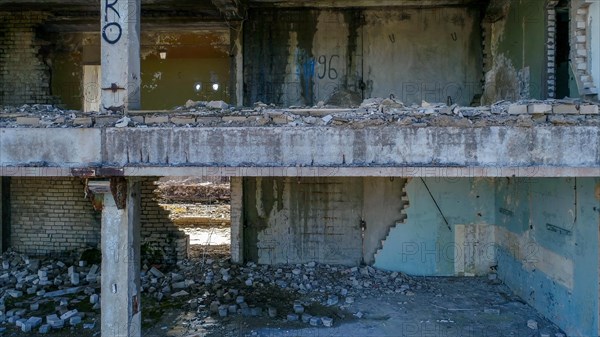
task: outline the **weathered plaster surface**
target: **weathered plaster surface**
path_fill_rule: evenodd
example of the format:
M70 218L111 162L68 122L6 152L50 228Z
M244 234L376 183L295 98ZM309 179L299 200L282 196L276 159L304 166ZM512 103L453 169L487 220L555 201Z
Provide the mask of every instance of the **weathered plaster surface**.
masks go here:
M438 127L421 128L387 126L358 129L325 127L299 128L225 127L221 128L118 128L96 129L61 129L59 133L52 129L0 129L0 162L3 167L46 167L65 168L98 166L127 167L127 175L151 175L153 167L158 167L157 175L165 174L164 168L173 166L172 173L223 167L239 167L248 168L245 172L233 170L225 175L335 175L458 176L545 176L549 175L600 176L600 130L594 127L539 127L535 128L495 127L478 128ZM261 172L260 167L273 168L289 168L293 173ZM320 172L323 167L332 167Z

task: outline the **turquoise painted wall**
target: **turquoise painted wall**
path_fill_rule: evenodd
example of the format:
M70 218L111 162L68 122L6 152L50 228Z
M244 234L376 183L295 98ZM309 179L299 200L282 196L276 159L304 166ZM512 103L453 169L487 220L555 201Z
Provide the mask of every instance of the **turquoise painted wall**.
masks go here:
M411 178L407 184L406 189L410 204L407 210L407 221L391 229L382 249L376 257L375 266L383 269L400 271L415 275L430 275L447 276L454 275L454 260L458 249L463 249L455 244L454 233L456 224L493 224L494 210L493 180L484 178L424 178L425 183L419 178ZM450 225L449 229L424 185L426 184Z
M428 178L424 180L453 230L449 230L420 178L411 178L406 187L410 205L407 211L407 221L391 229L381 251L376 255L375 266L383 269L400 271L415 275L427 275L446 276L455 274L454 258L457 248L454 233L458 224L484 224L495 225L495 255L494 260L497 264L499 277L517 294L538 310L543 315L554 322L569 335L592 336L598 335L599 253L600 201L595 195L596 189L600 189L600 178L518 178L474 179L462 178L458 179ZM573 275L565 282L562 271L565 266L573 266L567 270ZM501 236L508 233L510 242L500 243Z
M593 336L598 335L598 296L599 292L598 230L600 222L600 201L594 196L595 190L600 183L600 178L537 178L533 179L498 179L496 186L496 214L497 224L513 233L525 235L528 230L529 243L521 258L515 258L515 250L499 247L497 254L499 276L511 289L545 316L561 327L568 335ZM573 265L572 290L539 268L528 269L523 262L532 262L534 266L540 263L545 250L549 250L572 261ZM544 267L561 269L561 265L557 264Z

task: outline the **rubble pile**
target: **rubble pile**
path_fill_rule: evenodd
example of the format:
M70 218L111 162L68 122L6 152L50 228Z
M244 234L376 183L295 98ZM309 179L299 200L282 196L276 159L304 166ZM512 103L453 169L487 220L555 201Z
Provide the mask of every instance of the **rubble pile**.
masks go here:
M423 102L419 104L407 105L393 98L371 98L364 100L359 107L347 108L327 106L322 102L312 107L296 107L282 108L258 102L251 108L235 108L222 101L189 101L184 105L165 112L131 112L126 116L115 114L86 113L72 110L63 110L51 105L24 105L20 107L0 107L0 127L29 127L52 128L81 127L139 127L180 126L187 127L250 126L279 126L286 127L321 126L343 126L357 128L382 125L393 125L419 127L436 126L443 127L448 126L463 127L508 126L531 127L538 125L585 125L596 126L600 125L599 104L572 99L532 100L523 100L516 102L501 101L489 106L467 107L454 104Z
M198 320L211 316L224 317L239 315L247 317L269 317L273 319L329 327L334 325L335 320L344 319L351 315L360 319L364 314L359 311L352 312L351 308L356 298L372 298L394 293L414 296L413 289L429 290L425 284L407 276L396 272L386 272L369 267L343 267L318 264L313 262L304 264L272 266L249 263L243 266L229 263L227 259L216 261L208 259L205 263L192 264L188 261L180 264L177 272L164 273L153 267L142 272L142 288L157 300L164 300L169 298L190 298L188 302L192 307L197 306Z
M429 289L426 283L396 272L386 272L369 267L351 267L333 266L314 263L275 266L254 264L238 265L225 258L218 260L209 259L185 260L171 267L143 265L141 272L141 287L143 307L146 312L161 307L152 303L171 302L179 303L196 312L198 323L208 317L221 318L238 315L242 317L257 317L325 327L333 326L337 320L361 318L364 314L351 308L356 298L375 298L389 294L414 295L413 289ZM73 327L96 329L100 311L100 265L87 263L76 258L59 260L50 258L36 259L12 252L7 252L1 256L2 269L0 273L0 332L10 329L18 329L24 332L36 331L42 334L58 329Z
M85 329L93 329L96 325L96 315L100 309L100 266L96 264L89 265L84 261L49 259L37 259L11 252L7 252L1 256L2 269L0 271L0 332L7 330L10 326L14 326L24 332L36 331L42 334L47 333L54 329L60 329L71 326L81 326Z

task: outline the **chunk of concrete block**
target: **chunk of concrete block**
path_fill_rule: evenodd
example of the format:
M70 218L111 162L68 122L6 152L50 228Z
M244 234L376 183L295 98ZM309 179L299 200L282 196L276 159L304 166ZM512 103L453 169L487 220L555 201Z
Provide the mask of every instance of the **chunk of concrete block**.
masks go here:
M211 101L206 104L207 109L208 108L215 109L228 109L229 107L229 105L223 101Z
M595 114L599 114L599 106L597 105L581 105L579 110L580 114L589 114L587 115Z
M553 106L553 113L558 114L577 114L578 112L575 104L558 104Z
M31 332L32 330L32 326L26 322L21 325L21 331L24 332Z
M70 280L72 285L79 285L80 281L80 276L78 272L76 272L70 275Z
M77 315L69 318L69 323L71 326L75 326L81 323L82 319L81 316Z
M527 114L528 112L528 106L525 104L511 104L508 109L508 113L512 115L516 115Z
M43 319L41 317L37 317L33 316L34 317L30 317L27 321L27 323L31 325L32 328L35 328L42 324Z
M322 317L321 320L324 326L327 327L332 327L333 325L333 318L327 317Z
M92 125L93 122L91 117L78 117L73 119L73 125L82 126L88 127Z
M51 326L48 324L44 324L39 327L38 332L41 334L46 334L50 332Z
M528 113L531 114L545 114L552 113L552 106L548 104L544 104L540 103L541 104L532 104L528 105Z
M534 319L529 319L527 322L527 327L533 330L537 330L538 329L538 325L537 321L533 320Z
M39 126L40 122L40 118L36 117L17 117L16 122L17 124L27 126Z
M158 268L152 267L149 271L151 274L158 278L163 278L164 276L164 274L157 269Z
M72 309L74 310L70 310L61 315L60 318L62 320L67 320L74 316L78 314L78 313L77 309Z
M18 298L23 296L23 292L15 289L9 289L5 292L10 296L14 298Z

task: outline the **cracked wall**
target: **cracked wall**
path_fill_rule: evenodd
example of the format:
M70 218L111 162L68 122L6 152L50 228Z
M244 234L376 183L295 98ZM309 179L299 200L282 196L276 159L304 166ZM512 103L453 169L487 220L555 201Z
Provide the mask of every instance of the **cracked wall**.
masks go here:
M491 104L501 100L514 100L530 98L546 98L546 81L547 77L546 68L546 4L545 0L519 1L499 1L492 1L483 20L482 25L485 32L486 52L486 69L484 89L482 104Z
M498 267L498 275L513 291L548 318L557 324L569 335L598 335L598 229L600 225L600 200L595 193L600 187L600 178L540 178L518 179L501 178L496 180L496 235Z
M246 260L269 264L286 263L303 263L312 261L335 264L356 265L362 262L372 263L375 253L387 235L390 227L403 218L403 189L406 179L382 177L338 178L331 177L309 178L268 178L244 178L243 188L244 200L244 255ZM361 220L366 225L364 243L362 239Z
M347 9L327 10L305 9L253 9L245 26L244 51L245 105L260 101L284 106L297 105L313 105L321 101L344 106L358 105L365 98L378 96L385 97L392 95L406 103L419 103L423 100L434 102L445 102L450 98L454 102L468 106L480 92L481 70L481 50L478 8L440 8L427 9Z

